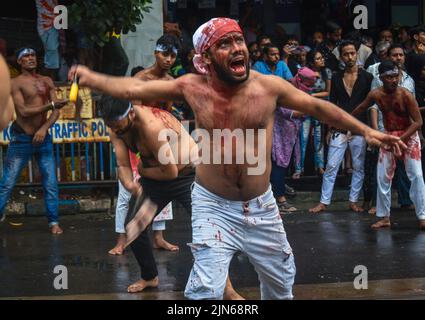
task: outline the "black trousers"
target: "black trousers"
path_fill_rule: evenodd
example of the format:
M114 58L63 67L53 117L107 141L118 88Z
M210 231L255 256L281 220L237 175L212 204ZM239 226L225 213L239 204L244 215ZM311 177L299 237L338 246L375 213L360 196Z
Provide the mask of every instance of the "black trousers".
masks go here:
M143 188L143 192L145 196L150 198L158 207L155 216L160 213L167 204L172 201L178 201L183 205L189 214L191 214L191 186L194 181L194 172L184 176L180 176L173 180L163 181L159 181L145 178L141 178L140 182ZM141 278L147 281L154 279L158 274L152 246L149 236L148 227L131 243L130 247L140 267L141 273ZM129 203L129 208L126 220L126 225L131 221L144 201L136 201L136 197L132 196Z
M376 202L377 190L377 167L379 155L379 148L372 148L370 151L368 146L368 148L366 151L365 162L364 169L365 167L365 175L364 179L363 188L364 202L368 202L372 201L374 206Z

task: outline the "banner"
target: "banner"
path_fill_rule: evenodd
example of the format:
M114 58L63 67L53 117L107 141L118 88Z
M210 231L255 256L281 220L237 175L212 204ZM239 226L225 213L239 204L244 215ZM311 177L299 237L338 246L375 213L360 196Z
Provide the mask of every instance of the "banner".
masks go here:
M108 130L102 118L95 118L93 119L88 119L80 121L72 120L59 120L48 130L53 139L53 143L90 142L109 142L110 138ZM10 141L10 133L11 123L0 135L0 145L7 145Z

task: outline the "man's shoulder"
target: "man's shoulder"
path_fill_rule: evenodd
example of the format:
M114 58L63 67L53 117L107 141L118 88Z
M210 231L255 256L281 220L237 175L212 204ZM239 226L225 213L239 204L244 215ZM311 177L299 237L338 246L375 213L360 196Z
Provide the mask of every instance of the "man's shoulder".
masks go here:
M360 69L360 70L359 74L364 77L369 81L372 81L374 77L371 73L364 69Z

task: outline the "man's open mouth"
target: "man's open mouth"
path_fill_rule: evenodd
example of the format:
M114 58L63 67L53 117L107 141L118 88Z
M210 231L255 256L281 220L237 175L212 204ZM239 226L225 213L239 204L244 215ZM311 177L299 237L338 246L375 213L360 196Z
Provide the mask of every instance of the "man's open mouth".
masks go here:
M230 68L234 74L239 75L244 75L246 72L246 67L244 59L234 59L230 64Z

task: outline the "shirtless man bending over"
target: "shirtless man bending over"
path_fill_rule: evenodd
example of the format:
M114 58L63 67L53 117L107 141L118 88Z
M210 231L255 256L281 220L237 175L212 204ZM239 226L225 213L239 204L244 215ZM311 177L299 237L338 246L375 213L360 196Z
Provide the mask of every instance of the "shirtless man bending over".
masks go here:
M195 66L201 75L189 74L172 81L152 81L144 82L134 78L112 77L93 72L82 66L73 67L68 75L71 79L76 72L82 85L128 100L141 99L144 104L159 100L186 101L193 110L197 127L210 135L202 138L202 160L196 169L196 180L192 192L192 252L194 256L194 264L185 291L185 296L191 299L222 299L230 261L236 251L245 252L258 273L261 286L261 298L266 299L291 299L295 273L294 257L286 236L276 203L270 188L271 146L274 115L277 106L287 106L326 122L365 136L368 142L374 145L384 143L393 148L405 147L399 138L374 131L331 103L310 96L298 90L283 79L249 70L249 54L240 28L235 20L224 18L214 18L198 28L193 37L194 46L197 53L194 58ZM228 147L228 142L232 143L234 135L213 139L222 129L241 129L248 141L254 142L238 148L238 153L234 154L235 146ZM262 161L236 163L236 157L256 154ZM216 151L221 157L220 161L209 161ZM231 163L223 161L223 155L231 156ZM203 156L210 151L211 157Z
M382 112L385 130L389 134L399 137L408 147L403 153L401 157L404 161L406 172L408 177L411 182L410 196L415 206L416 214L419 221L420 229L425 230L425 188L421 163L421 147L418 132L422 125L422 119L417 102L413 95L407 90L399 86L399 79L401 72L395 63L391 61L384 61L379 66L379 70L380 78L383 82L383 86L371 91L366 98L351 114L357 115L365 111L376 102ZM390 151L380 148L379 160L377 170L377 199L376 216L382 218L371 227L377 229L391 226L390 219L391 197L391 185L396 165L395 159L395 155Z
M55 161L53 155L53 149L52 138L48 132L49 129L59 117L59 109L67 104L68 100L57 100L53 81L48 77L42 76L36 73L37 63L35 50L28 48L22 48L17 53L18 64L21 66L22 74L12 81L12 93L17 117L11 128L11 139L4 166L3 178L0 182L0 213L3 211L22 170L32 156L36 157L41 172L46 208L46 213L50 229L52 234L59 234L63 232L58 223L58 189L55 171ZM47 118L48 110L52 110L51 116Z

